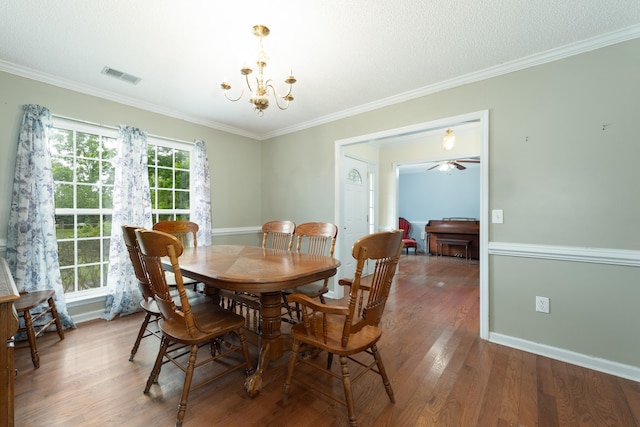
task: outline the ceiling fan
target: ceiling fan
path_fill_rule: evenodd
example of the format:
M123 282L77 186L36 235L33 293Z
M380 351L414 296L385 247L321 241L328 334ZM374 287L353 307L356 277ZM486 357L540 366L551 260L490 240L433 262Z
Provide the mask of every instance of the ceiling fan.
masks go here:
M438 168L438 170L445 171L452 170L450 169L456 168L459 170L464 170L467 168L460 163L480 163L480 160L476 159L459 159L457 160L451 160L439 162L435 165L427 170L427 171Z

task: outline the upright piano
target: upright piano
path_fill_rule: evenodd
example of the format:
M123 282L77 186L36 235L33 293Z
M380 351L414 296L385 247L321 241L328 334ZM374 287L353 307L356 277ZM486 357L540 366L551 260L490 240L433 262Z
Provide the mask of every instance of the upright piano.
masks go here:
M449 256L464 256L465 248L446 244L438 248L438 239L455 240L468 241L469 258L475 259L479 259L479 221L473 218L444 218L440 220L429 220L425 226L426 240L426 245L429 254L437 254Z

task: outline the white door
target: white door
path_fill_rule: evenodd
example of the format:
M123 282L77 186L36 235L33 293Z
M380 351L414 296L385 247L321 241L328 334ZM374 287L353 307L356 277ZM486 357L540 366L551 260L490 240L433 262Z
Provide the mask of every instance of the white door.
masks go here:
M367 163L357 159L345 156L342 163L342 176L341 180L343 191L342 215L343 223L340 231L341 239L341 248L343 248L340 253L341 270L341 277L349 278L354 276L355 268L355 261L352 256L351 249L356 240L368 234L369 234L368 207L369 209L369 189Z

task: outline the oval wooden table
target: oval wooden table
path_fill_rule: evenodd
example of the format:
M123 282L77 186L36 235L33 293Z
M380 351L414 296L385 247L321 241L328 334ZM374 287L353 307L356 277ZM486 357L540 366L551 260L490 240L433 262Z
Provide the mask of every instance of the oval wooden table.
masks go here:
M182 275L203 283L205 287L240 292L249 292L260 296L261 337L257 370L246 381L245 386L249 396L257 396L262 386L262 375L270 360L274 360L282 356L285 349L285 340L281 332L281 291L336 275L340 262L332 257L303 254L281 250L267 249L255 246L231 245L214 245L185 249L179 260Z

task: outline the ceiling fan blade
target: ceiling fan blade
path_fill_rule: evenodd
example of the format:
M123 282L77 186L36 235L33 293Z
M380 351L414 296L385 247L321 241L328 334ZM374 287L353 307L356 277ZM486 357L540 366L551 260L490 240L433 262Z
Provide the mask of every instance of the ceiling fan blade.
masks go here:
M452 162L455 167L460 170L465 170L466 168L466 167L460 164L456 161L457 162Z
M458 162L475 163L480 163L480 160L474 159L459 159L455 161Z
M437 164L433 166L432 167L427 169L426 171L429 171L436 168L440 166L440 164Z

